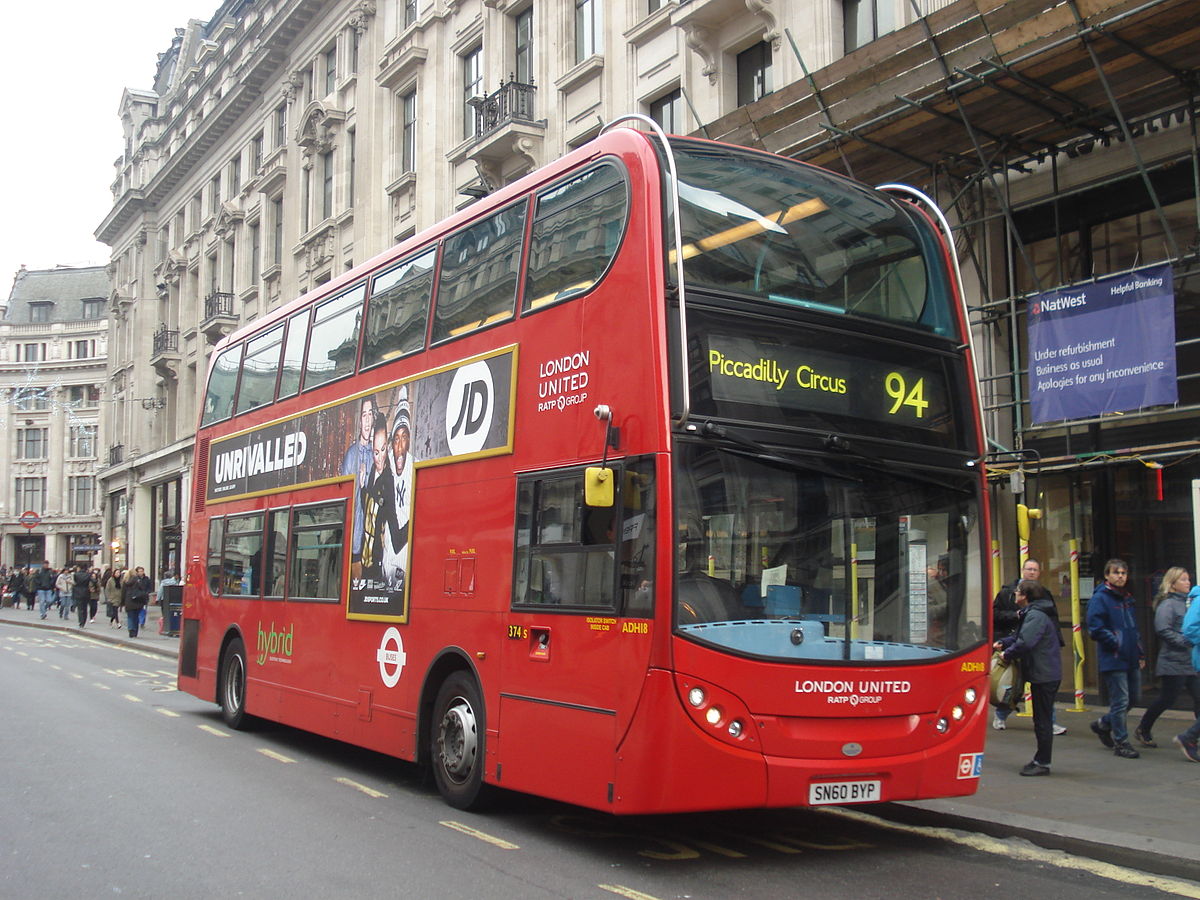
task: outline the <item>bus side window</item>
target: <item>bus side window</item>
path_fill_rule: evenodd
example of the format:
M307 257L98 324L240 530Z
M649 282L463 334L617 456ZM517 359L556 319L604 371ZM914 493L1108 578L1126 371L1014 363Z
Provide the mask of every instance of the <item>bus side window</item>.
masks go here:
M289 317L286 338L284 344L278 390L278 399L294 396L299 390L303 368L304 352L310 314L311 310L307 309Z
M382 274L375 279L368 304L363 353L360 368L364 369L417 351L423 348L432 292L436 248L430 248L421 254Z
M206 390L201 425L205 426L229 418L232 414L234 407L234 396L236 389L244 345L240 343L223 351L217 358L212 368Z
M245 359L242 365L235 413L239 414L271 402L275 394L276 379L279 372L283 333L282 325L247 342Z
M221 565L225 518L212 518L209 524L209 546L207 567L208 567L209 590L212 595L218 595L222 593Z
M619 505L594 509L583 502L584 471L580 469L524 478L518 485L513 606L575 608L584 611L607 608L630 616L651 617L653 609L655 511L654 506L654 460L646 458L627 462L624 468L614 468L621 483Z
M348 291L315 307L305 366L303 389L307 390L352 373L356 366L361 321L366 288L365 283L361 283Z
M228 596L257 596L261 594L263 557L263 513L255 513L248 515L227 517L222 558L222 593Z
M514 313L527 207L527 201L523 199L489 217L446 238L441 263L441 274L436 299L432 338L435 343L457 337L482 327L512 318Z
M529 311L583 294L599 281L618 251L628 212L628 193L622 172L615 164L603 164L537 196L522 311Z
M587 609L612 608L614 575L610 524L614 511L610 509L592 509L584 506L582 469L522 481L518 488L517 550L514 589L514 605L550 606Z
M342 561L346 524L346 503L340 500L333 503L316 504L293 509L292 524L289 540L289 565L286 588L288 599L323 600L337 600L341 598L343 583Z
M653 458L644 458L628 462L621 483L621 532L613 538L619 542L621 610L627 617L653 617L653 589L655 581L655 552L656 518L654 464Z
M290 516L290 509L271 510L268 514L266 533L266 543L263 555L263 571L264 575L263 592L266 597L280 598L285 596L286 584L286 565Z

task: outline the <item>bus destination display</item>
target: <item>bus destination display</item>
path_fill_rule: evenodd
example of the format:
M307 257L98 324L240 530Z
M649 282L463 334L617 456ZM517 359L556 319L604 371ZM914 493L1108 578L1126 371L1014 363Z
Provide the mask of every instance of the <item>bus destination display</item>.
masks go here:
M864 344L857 353L848 348L839 352L757 338L710 333L707 339L706 368L713 401L780 409L786 413L818 412L929 431L946 431L951 420L946 383L940 367L902 364L868 354L869 346Z

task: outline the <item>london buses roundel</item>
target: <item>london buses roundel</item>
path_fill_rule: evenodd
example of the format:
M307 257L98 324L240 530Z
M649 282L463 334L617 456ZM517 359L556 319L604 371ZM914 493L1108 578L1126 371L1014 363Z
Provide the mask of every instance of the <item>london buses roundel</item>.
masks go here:
M385 632L376 655L381 679L386 687L390 688L395 687L399 681L406 662L406 656L401 635L398 629L390 626Z

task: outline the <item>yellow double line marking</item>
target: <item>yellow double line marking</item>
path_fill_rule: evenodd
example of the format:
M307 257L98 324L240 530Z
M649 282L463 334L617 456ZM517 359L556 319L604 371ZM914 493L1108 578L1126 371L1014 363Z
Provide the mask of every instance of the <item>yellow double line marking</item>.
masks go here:
M519 846L456 821L446 820L438 823L443 826L475 838L505 850L518 850Z
M1200 900L1200 886L1193 882L1156 875L1056 851L1050 851L1034 846L1022 846L981 834L958 832L948 828L933 826L918 826L892 822L861 811L837 807L822 807L823 813L893 831L924 836L962 845L978 851L1039 863L1043 865L1084 872L1119 883L1151 887L1170 894Z
M352 788L361 792L373 798L387 798L386 794L375 790L360 783L344 777L336 777L335 782Z

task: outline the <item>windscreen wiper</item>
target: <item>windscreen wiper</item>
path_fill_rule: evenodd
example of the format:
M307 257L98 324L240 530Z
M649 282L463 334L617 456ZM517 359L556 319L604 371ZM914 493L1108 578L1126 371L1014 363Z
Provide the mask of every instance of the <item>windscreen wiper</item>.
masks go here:
M822 462L822 454L818 451L794 450L793 454L785 455L734 429L707 420L694 432L709 443L722 446L725 450L757 460L804 471L811 470L836 478L861 483L863 479L853 477L835 467Z
M917 467L929 469L930 467L908 462L901 462L873 453L868 453L856 448L844 437L830 432L824 439L823 444L828 451L839 453L863 463L880 469L904 479L948 489L963 494L974 493L969 487L962 487L937 476L916 471ZM967 460L966 466L970 468L978 465L977 460Z

